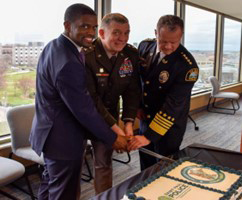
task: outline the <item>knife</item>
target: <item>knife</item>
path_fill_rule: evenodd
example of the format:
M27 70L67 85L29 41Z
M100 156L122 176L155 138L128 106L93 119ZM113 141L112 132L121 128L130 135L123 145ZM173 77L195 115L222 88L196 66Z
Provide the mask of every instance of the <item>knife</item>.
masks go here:
M140 151L144 153L159 159L171 162L172 162L176 161L172 159L161 155L145 148L139 148L139 152Z

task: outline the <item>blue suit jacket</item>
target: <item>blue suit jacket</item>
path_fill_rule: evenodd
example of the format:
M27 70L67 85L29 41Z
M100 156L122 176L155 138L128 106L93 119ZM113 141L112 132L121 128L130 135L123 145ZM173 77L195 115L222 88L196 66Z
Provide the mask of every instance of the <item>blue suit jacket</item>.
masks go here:
M32 147L39 155L44 152L45 156L54 159L77 159L81 158L83 150L83 143L86 138L93 138L93 136L105 143L111 148L117 136L108 126L103 119L98 113L90 96L87 90L86 83L86 76L84 62L74 44L62 35L60 37L50 42L44 49L39 59L37 69L36 92L36 111L31 130L30 140Z

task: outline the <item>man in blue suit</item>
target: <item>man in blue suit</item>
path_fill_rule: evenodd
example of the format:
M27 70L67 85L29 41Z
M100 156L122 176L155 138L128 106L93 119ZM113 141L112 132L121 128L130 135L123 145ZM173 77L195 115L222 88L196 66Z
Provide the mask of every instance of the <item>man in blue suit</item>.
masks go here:
M80 198L80 176L84 149L87 138L95 138L103 142L107 147L125 151L127 144L126 140L123 136L119 136L113 132L98 113L86 87L86 78L84 62L84 57L81 48L90 46L95 35L97 24L97 18L95 12L90 8L83 4L74 4L67 8L64 18L64 33L54 40L49 43L44 49L39 59L37 70L36 93L36 112L32 127L30 139L32 147L39 155L43 152L45 163L42 182L39 191L38 199L42 200L46 199L51 200L72 200Z

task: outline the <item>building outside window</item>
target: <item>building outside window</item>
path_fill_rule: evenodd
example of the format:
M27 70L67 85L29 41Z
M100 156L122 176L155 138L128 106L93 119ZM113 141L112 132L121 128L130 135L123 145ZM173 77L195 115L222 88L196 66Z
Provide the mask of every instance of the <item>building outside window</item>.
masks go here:
M216 22L216 14L211 12L186 5L185 10L185 24L184 45L192 54L195 58L199 67L200 72L198 81L196 83L193 88L193 93L195 93L209 89L211 86L208 80L208 77L213 75L214 71L215 57L215 44Z
M237 83L239 79L239 65L240 57L241 29L241 23L231 19L225 18L224 23L224 37L223 50L222 65L222 69L221 84L224 85L233 83Z
M76 3L83 3L93 8L94 8L94 0L82 0L78 1L72 0L43 0L39 1L27 0L9 0L1 2L0 23L2 27L0 37L0 137L9 133L8 126L6 120L6 113L8 108L19 105L34 103L35 91L35 85L36 67L39 56L46 44L51 40L58 37L64 30L63 22L64 20L64 12L69 5Z

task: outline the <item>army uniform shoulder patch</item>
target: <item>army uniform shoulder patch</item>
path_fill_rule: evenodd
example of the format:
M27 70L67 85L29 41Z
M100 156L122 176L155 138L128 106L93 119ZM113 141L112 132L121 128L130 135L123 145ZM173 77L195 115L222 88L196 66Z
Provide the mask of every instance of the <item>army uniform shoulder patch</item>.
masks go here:
M187 72L185 77L185 81L190 81L194 82L197 81L199 72L198 68L193 68L191 69Z

